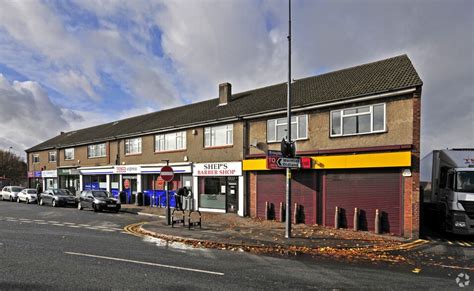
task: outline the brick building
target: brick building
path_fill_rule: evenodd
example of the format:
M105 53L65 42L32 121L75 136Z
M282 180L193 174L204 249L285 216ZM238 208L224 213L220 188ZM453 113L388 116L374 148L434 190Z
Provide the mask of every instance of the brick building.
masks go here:
M128 202L132 202L135 193L142 192L149 196L163 189L158 175L164 160L169 160L176 173L173 189L183 186L192 188L197 208L205 211L224 212L236 212L241 216L264 217L270 211L275 218L280 218L280 203L284 202L284 170L267 170L265 155L268 150L278 150L286 129L286 83L270 86L232 95L230 83L220 84L218 98L62 134L27 150L30 181L43 181L46 187L66 187L78 190L96 188L109 190L115 195L122 190L128 193ZM340 222L343 227L351 227L355 206L359 209L360 228L373 231L376 208L381 212L383 231L408 237L417 237L419 227L419 173L421 81L407 55L397 57L299 80L292 83L293 99L292 105L293 119L291 124L298 155L311 161L307 169L293 170L293 202L298 205L296 215L301 222L333 226L336 205L340 210Z

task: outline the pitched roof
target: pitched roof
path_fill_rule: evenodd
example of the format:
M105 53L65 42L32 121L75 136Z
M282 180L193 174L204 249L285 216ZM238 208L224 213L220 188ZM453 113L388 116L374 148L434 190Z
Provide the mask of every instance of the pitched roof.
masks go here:
M62 134L55 137L26 150L28 152L57 147L63 147L114 139L118 136L130 135L176 127L227 119L244 115L250 115L264 112L281 110L286 108L286 82L245 92L233 94L229 103L224 106L218 106L219 102L218 98L134 117ZM311 77L298 80L292 84L292 106L306 106L348 99L420 86L422 82L411 62L407 55L402 55L391 58Z

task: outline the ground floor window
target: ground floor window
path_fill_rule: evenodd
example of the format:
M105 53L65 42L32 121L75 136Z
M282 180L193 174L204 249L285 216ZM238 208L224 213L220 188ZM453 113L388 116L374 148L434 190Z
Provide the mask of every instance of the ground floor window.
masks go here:
M230 176L222 176L220 177L199 177L198 183L199 191L199 208L221 209L231 212L236 212L238 207L237 208L238 185L238 177Z
M78 175L69 175L65 176L60 176L59 179L59 187L63 189L67 189L72 192L70 193L76 194L79 190L79 186L80 184Z
M115 198L117 198L119 197L120 187L119 188L120 182L120 175L116 174L112 175L110 175L110 190L112 194Z
M44 190L50 189L54 189L58 188L58 179L56 178L45 178L45 188Z
M93 175L89 176L83 176L83 190L107 190L107 188L106 175Z

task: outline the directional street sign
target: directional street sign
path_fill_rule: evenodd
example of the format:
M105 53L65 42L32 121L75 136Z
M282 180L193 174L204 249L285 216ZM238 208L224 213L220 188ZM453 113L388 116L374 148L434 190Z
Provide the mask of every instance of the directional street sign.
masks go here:
M300 159L298 158L278 158L277 163L278 166L282 168L300 168Z

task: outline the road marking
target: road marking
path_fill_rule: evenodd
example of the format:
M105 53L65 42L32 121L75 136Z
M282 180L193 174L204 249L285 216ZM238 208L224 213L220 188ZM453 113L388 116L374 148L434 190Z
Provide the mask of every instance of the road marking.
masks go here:
M19 222L21 223L33 223L33 221L25 220L21 221Z
M85 224L78 224L79 226L84 227L91 227L91 225Z
M462 244L463 242L463 245L467 247L471 247L471 246L468 242L464 241L460 241Z
M37 222L37 224L44 225L49 224L46 222Z
M44 222L44 220L32 220L35 222Z
M110 232L115 232L115 230L109 229L100 229L98 230Z
M74 225L66 225L67 227L74 228L79 228L82 226Z
M126 259L111 257L102 256L82 253L70 252L65 252L65 254L79 256L95 258L108 260L125 262L143 265L155 266L158 267L188 271L202 273L210 274L215 275L224 276L224 273L204 270L190 268L168 265L155 263L140 261Z
M24 221L31 221L31 219L19 218L19 220Z
M66 226L63 224L59 223L55 223L50 225L61 226Z
M455 266L443 265L439 265L444 268L456 269L467 270L474 271L474 268L466 267Z
M63 224L70 225L75 225L75 223L63 222Z
M59 223L59 221L47 221L50 223Z

